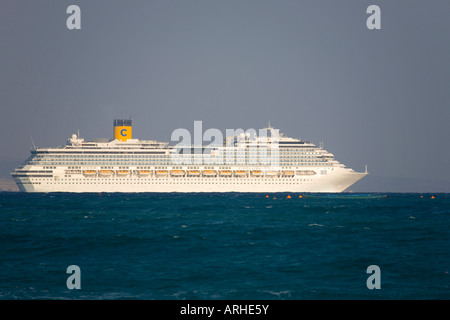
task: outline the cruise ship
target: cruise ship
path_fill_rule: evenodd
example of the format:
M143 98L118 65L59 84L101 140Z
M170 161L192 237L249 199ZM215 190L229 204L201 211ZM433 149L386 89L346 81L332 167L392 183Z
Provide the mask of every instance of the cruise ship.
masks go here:
M32 148L30 157L11 173L21 192L97 192L262 192L266 193L281 192L318 192L335 193L343 191L368 174L366 166L366 172L356 172L335 160L334 155L319 146L309 142L285 136L270 125L257 135L252 136L247 132L226 137L221 144L172 146L167 142L152 140L141 140L132 138L132 119L114 119L113 139L95 139L88 142L74 133L65 146L50 148Z

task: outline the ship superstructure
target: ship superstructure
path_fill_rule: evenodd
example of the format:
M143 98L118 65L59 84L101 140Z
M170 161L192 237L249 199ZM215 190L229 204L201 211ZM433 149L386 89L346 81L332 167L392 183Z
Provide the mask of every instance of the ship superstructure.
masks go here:
M131 119L115 119L114 124L114 140L100 139L86 141L74 133L64 147L50 148L33 148L29 158L11 174L21 191L26 192L266 192L341 192L365 176L368 172L356 172L335 160L334 155L319 146L309 142L284 136L272 127L264 128L269 133L263 137L251 137L247 134L227 137L222 145L196 146L170 146L167 142L133 139Z

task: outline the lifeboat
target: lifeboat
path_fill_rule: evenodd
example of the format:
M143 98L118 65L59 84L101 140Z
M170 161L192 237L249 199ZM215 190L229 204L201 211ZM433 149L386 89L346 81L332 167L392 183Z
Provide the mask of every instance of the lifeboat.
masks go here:
M294 175L294 171L283 171L283 175L286 176L293 176Z
M198 176L200 175L200 171L196 170L189 170L188 173L189 176Z
M234 175L237 176L241 177L246 176L247 176L247 171L234 171Z
M219 176L230 176L232 175L232 171L226 170L221 170L219 174L221 175Z
M83 173L84 177L85 176L91 177L96 175L97 173L97 171L95 170L84 170Z
M296 174L299 175L315 175L316 173L315 171L311 170L299 170L301 171L297 171Z
M105 177L112 176L114 172L113 170L100 170L99 173L99 175Z
M125 176L129 175L130 171L128 170L117 170L116 172L117 176Z
M277 177L279 174L279 172L277 171L267 171L266 174L267 177Z
M217 174L218 173L214 170L204 170L203 172L203 176L216 176Z
M258 170L253 170L251 173L252 176L261 176L263 175L262 171Z
M185 171L183 170L172 170L171 173L172 176L183 176L185 175Z
M150 175L151 171L149 170L139 170L138 173L139 176L146 176Z
M166 170L157 170L156 172L156 176L160 177L162 176L166 176L168 175L168 171Z

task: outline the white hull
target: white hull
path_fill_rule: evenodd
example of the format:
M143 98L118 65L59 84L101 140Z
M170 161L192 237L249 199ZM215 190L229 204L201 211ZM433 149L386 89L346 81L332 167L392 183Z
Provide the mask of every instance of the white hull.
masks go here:
M24 192L75 192L79 193L120 192L132 193L143 192L182 192L186 193L205 192L246 192L260 193L283 192L315 192L334 193L343 191L368 174L360 173L347 168L337 168L324 175L283 177L274 178L270 177L155 177L154 175L145 177L133 174L128 177L115 176L111 177L85 177L81 175L72 175L66 178L41 178L15 177L16 182L20 190Z

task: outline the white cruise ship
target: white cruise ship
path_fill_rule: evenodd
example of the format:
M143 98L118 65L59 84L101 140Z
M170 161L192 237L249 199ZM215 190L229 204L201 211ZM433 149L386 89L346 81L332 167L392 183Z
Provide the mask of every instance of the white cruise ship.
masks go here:
M166 142L133 139L131 119L115 119L114 124L114 139L97 139L85 141L74 133L64 147L48 148L33 148L29 158L11 174L21 191L26 192L224 192L324 192L331 193L343 191L365 176L368 172L356 172L335 160L333 155L322 148L309 142L287 137L271 127L266 128L268 135L250 137L249 133L227 137L222 145L172 147Z

